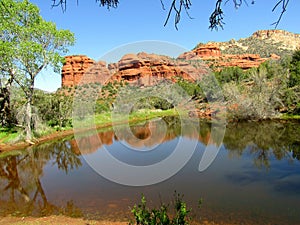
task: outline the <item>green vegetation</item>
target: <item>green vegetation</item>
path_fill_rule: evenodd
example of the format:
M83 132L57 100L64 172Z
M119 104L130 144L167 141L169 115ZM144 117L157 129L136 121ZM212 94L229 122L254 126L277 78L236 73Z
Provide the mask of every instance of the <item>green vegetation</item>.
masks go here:
M240 40L235 40L233 39L227 42L223 42L219 44L222 46L222 54L233 54L237 55L244 54L259 54L261 57L266 58L270 57L271 54L275 54L283 58L293 53L293 51L288 49L282 48L282 43L280 42L276 42L266 39L260 39L255 37L251 37L239 39ZM201 46L205 44L203 43L198 43L194 49L196 49Z
M250 38L246 38L238 40L239 41L232 40L228 43L232 44L232 47L225 48L222 52L224 54L258 54L262 57L270 57L271 54L275 54L281 57L283 57L292 53L292 52L293 51L285 49L279 47L283 45L279 42L275 43L275 42L265 39L260 39L253 37L248 37Z
M24 130L26 140L32 140L33 131L38 127L39 120L36 116L37 113L33 107L33 100L35 92L35 79L41 71L48 67L52 67L55 71L59 71L64 59L61 55L67 52L67 47L74 44L74 34L67 30L59 30L54 23L45 21L40 15L39 8L27 0L22 1L6 0L2 0L0 7L0 25L1 29L0 52L0 67L1 71L0 82L1 122L2 126L12 126L19 118L18 122ZM11 105L10 100L12 92L12 87L16 87L23 92L24 102L22 109L19 109L19 117L14 119L11 113Z
M245 122L233 123L227 125L226 132L223 142L226 148L232 156L240 157L246 152L251 155L254 165L259 168L264 168L268 169L271 165L272 159L278 159L276 160L286 159L289 161L300 160L300 146L299 137L300 127L298 121L292 121L281 123L282 122L266 121L261 121L249 123Z
M216 73L216 77L221 85L227 106L229 118L235 120L256 120L278 118L285 114L285 118L292 115L295 119L300 112L300 71L298 68L300 64L299 50L293 54L292 58L288 57L283 58L277 61L270 60L262 64L257 68L254 68L244 71L238 68L228 68Z
M173 218L169 215L168 210L169 206L162 203L160 207L156 208L150 209L146 206L146 199L144 195L142 195L141 202L140 204L134 206L131 211L133 214L135 219L135 223L131 222L130 224L153 225L188 225L190 220L189 214L192 210L187 208L186 204L183 200L183 195L177 194L175 191L173 205L174 207ZM199 201L199 205L202 203Z
M0 24L1 28L0 53L0 115L1 121L0 142L9 142L23 140L30 140L58 130L71 129L73 125L72 116L73 100L80 97L81 101L75 103L79 109L76 113L75 118L87 124L93 120L96 125L112 123L111 112L127 115L118 117L116 123L125 120L137 120L148 119L160 116L182 114L173 108L185 100L181 109L185 113L196 109L200 111L210 110L210 103L226 105L229 119L234 120L259 120L277 118L298 118L300 114L300 50L295 51L290 57L291 52L279 48L280 43L274 43L252 37L230 42L235 47L227 48L226 53L257 53L264 57L272 53L280 55L281 59L277 61L268 61L255 68L244 71L239 68L226 68L221 71L210 74L195 82L190 82L175 76L176 84L173 90L169 90L168 82L161 82L151 88L131 86L124 81L119 82L114 81L102 86L98 83L83 84L72 88L63 88L54 93L48 93L35 89L35 79L41 71L49 66L58 72L64 60L61 55L67 52L67 48L74 43L74 36L69 30L60 30L51 22L45 21L40 15L39 8L27 1L6 0L1 2ZM191 65L196 67L200 61L190 61ZM97 97L95 102L88 102L91 97ZM86 114L86 109L90 110Z
M18 129L14 128L0 128L0 142L9 142L15 140L18 136L19 134Z

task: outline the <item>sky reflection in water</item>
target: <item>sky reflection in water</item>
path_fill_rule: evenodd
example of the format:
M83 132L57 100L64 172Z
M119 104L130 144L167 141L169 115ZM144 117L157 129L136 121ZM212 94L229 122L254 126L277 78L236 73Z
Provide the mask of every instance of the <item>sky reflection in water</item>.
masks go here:
M126 219L130 214L129 208L140 200L141 192L149 199L149 205L157 205L161 200L169 202L175 190L180 193L184 194L184 198L193 209L196 219L200 218L209 220L229 222L236 221L247 224L300 224L300 161L300 145L299 141L300 127L298 123L260 122L262 123L250 123L228 124L222 148L213 164L203 172L198 172L198 165L210 136L210 124L201 122L201 129L199 133L189 133L183 135L186 140L197 138L199 142L191 160L176 175L165 181L158 184L142 187L131 187L117 184L107 180L93 171L85 161L79 151L75 140L71 138L41 145L12 156L0 158L0 215L36 215L40 216L58 213L74 216L86 216L99 219ZM87 147L84 154L94 155L101 154L101 147L105 146L112 155L122 161L135 165L146 165L158 162L170 155L179 138L180 130L180 124L173 123L168 129L167 134L163 140L159 133L159 120L136 125L131 128L136 137L144 139L144 146L136 146L135 149L142 147L148 151L139 152L129 149L121 143L125 141L116 138L112 129L100 130L96 137L92 136L82 139ZM163 143L157 145L153 138L150 144L147 140L150 125L157 127L155 136ZM103 146L94 146L95 138L101 138ZM203 198L203 204L200 211L197 206L199 198Z

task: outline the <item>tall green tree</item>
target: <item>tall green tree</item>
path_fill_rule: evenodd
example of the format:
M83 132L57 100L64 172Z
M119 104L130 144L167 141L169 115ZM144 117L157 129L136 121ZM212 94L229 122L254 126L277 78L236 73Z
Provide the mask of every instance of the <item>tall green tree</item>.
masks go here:
M11 88L13 81L13 79L16 69L13 58L15 54L14 49L15 42L16 38L16 34L12 34L10 31L12 15L5 9L10 6L1 1L0 4L0 27L1 25L0 34L0 108L1 126L10 126L12 122L11 114L10 101L10 96Z
M293 87L299 85L300 85L300 50L296 50L293 55L292 57L290 69L289 86L289 87Z
M74 34L68 30L57 29L56 25L54 23L45 21L40 15L39 8L27 0L22 1L8 0L1 0L0 6L1 16L1 21L5 22L1 26L1 47L3 50L4 54L0 55L7 61L11 61L14 68L13 73L10 74L19 87L23 90L26 98L26 103L24 107L24 125L26 137L26 140L32 140L32 129L34 126L32 119L32 107L35 84L35 80L39 73L46 68L49 67L53 68L55 71L59 71L64 59L61 54L67 53L69 46L73 45L75 41ZM6 50L14 54L5 54Z

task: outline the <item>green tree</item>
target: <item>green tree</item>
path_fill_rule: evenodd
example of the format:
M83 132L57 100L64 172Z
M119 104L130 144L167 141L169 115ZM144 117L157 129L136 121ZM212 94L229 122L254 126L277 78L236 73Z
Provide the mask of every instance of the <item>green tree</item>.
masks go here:
M67 126L71 126L72 103L73 105L72 97L60 92L52 93L43 93L45 92L39 90L35 92L33 105L37 108L42 118L40 118L50 126L54 126L60 129Z
M289 86L289 87L293 87L299 85L300 85L300 50L296 50L298 51L295 51L292 57L290 69Z
M0 3L0 27L1 25L0 34L0 108L1 126L10 126L12 122L10 102L10 97L11 87L13 83L13 78L15 74L16 69L13 58L15 54L13 47L14 47L14 42L15 36L10 33L9 34L11 14L6 10L4 10L5 3L2 0Z
M247 73L244 72L241 68L237 67L226 67L220 71L215 73L215 75L218 81L222 84L227 83L233 81L237 83L239 83L244 79L247 77Z
M35 79L42 70L50 66L56 71L59 71L64 59L61 55L62 54L67 52L67 47L74 44L74 34L67 30L59 30L54 23L45 21L40 15L39 8L27 0L22 1L6 0L2 0L0 5L1 15L1 21L5 21L4 26L1 24L2 35L1 36L1 46L4 52L9 49L11 51L15 54L3 54L2 57L8 57L16 68L14 69L13 79L23 91L26 97L25 112L24 118L25 122L25 126L26 140L32 140L32 107L34 92Z

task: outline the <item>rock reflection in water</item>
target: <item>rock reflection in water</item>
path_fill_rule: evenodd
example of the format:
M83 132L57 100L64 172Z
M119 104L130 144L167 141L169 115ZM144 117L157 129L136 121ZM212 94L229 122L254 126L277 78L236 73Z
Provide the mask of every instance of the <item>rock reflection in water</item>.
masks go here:
M173 118L162 118L163 121L157 120L134 125L130 128L136 138L142 142L137 145L126 134L116 137L114 130L110 127L99 131L97 135L83 136L79 140L85 148L80 151L76 142L72 137L64 140L48 143L8 156L0 158L0 215L30 215L41 216L53 214L63 214L71 216L91 215L95 218L116 218L115 211L124 219L130 213L128 207L138 202L141 193L147 194L148 198L159 202L159 196L169 199L175 189L186 196L187 203L196 209L194 202L201 196L204 200L200 215L204 219L240 224L300 224L299 207L300 195L299 191L300 181L300 145L299 140L300 128L299 123L293 122L284 123L274 122L246 123L228 124L223 143L223 148L215 162L207 171L200 174L197 170L200 156L211 138L211 124L202 122L198 131L192 127L182 134L180 120ZM164 146L180 136L199 141L195 154L185 168L169 180L156 185L138 188L126 187L112 183L98 176L86 164L80 154L93 154L104 145L113 147L122 140L137 148L154 146L160 143ZM168 129L164 130L160 127L162 122L166 124Z

